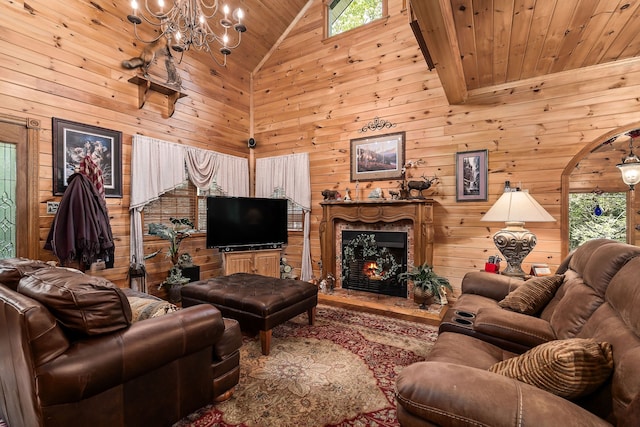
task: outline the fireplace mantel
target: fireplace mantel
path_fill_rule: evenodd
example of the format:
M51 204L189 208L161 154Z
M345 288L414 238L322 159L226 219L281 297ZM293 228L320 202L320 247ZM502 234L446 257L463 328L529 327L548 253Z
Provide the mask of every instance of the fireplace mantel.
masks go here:
M323 209L323 217L319 227L322 262L322 277L326 277L329 272L336 278L336 246L335 221L358 222L369 224L380 223L392 223L403 220L409 220L413 222L414 264L419 265L425 262L433 264L434 227L433 222L433 199L383 200L376 200L370 199L361 201L324 201L320 203Z

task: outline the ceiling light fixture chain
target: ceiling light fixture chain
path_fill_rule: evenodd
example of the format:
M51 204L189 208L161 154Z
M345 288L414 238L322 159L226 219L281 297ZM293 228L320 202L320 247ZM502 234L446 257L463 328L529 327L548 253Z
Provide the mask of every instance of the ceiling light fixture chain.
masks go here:
M222 6L222 16L217 23L212 19L219 13L219 0L171 0L172 6L166 10L164 0L157 0L156 7L150 6L150 0L141 0L143 8L139 9L138 0L131 0L132 13L126 17L134 26L135 38L144 43L155 43L162 37L166 37L168 45L173 50L182 54L191 48L207 52L219 66L226 67L227 55L240 45L242 33L248 29L242 22L244 15L243 9L237 8L231 13L227 5ZM160 32L158 36L149 40L144 39L138 32L138 28L144 21ZM236 42L231 42L230 28L237 32L237 38ZM214 55L215 50L224 56L222 62Z

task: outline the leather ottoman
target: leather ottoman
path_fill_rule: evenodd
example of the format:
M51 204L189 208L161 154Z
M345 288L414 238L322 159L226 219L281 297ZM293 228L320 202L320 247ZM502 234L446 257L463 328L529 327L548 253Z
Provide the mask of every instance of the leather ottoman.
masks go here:
M220 310L224 317L236 319L243 331L253 333L259 331L263 355L268 355L270 351L272 328L306 311L310 325L314 324L318 290L315 285L301 280L282 279L247 273L237 273L231 275L193 282L182 287L181 294L183 307L201 304L211 304Z

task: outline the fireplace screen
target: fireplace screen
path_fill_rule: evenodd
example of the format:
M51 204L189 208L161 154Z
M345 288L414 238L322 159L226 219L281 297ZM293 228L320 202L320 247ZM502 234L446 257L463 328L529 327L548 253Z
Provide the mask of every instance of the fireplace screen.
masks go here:
M342 289L358 290L393 296L407 297L406 283L397 280L397 275L407 270L407 232L393 232L345 230L342 234Z

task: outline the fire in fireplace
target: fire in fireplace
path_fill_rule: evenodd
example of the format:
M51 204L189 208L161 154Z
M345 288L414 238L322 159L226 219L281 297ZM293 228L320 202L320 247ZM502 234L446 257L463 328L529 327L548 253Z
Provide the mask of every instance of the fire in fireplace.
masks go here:
M406 282L397 281L397 275L407 270L407 232L401 232L359 230L342 230L342 267L341 276L342 288L370 292L392 296L407 297L407 292Z

